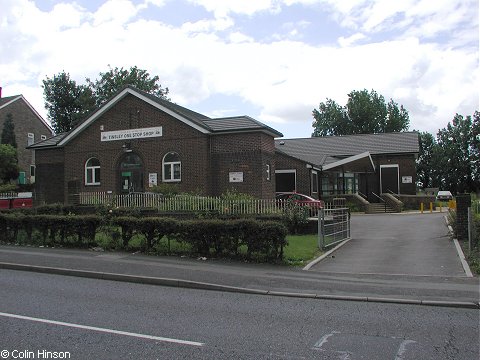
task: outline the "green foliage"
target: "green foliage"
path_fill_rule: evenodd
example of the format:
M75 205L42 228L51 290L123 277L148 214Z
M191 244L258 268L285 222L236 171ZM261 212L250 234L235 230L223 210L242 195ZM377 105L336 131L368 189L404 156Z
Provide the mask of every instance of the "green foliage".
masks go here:
M99 74L100 78L94 81L87 78L86 80L90 89L93 93L97 106L101 106L105 102L119 90L127 85L132 85L138 89L147 92L163 99L168 100L167 96L169 92L169 88L164 88L160 85L158 76L150 77L150 74L145 70L140 69L135 66L130 68L129 70L116 67L112 69L109 64L109 69L107 72Z
M287 228L281 223L272 221L242 220L226 220L212 219L181 221L169 218L157 217L146 217L142 218L115 216L105 218L98 215L35 215L34 213L10 212L0 214L0 241L18 243L20 240L28 244L38 243L44 246L70 246L79 247L96 246L100 241L104 247L129 250L132 245L132 239L144 238L140 243L144 251L151 251L165 238L168 242L168 251L170 251L170 240L174 239L179 243L187 244L193 255L238 257L241 247L246 247L248 259L254 255L269 260L278 260L283 258L283 249L287 244L286 238Z
M224 193L221 195L221 199L224 200L232 201L241 200L239 201L246 200L252 200L256 199L255 197L249 194L241 193L234 189L230 190L228 190Z
M17 179L19 175L19 172L17 156L17 151L12 145L6 144L0 144L0 178L4 183L8 183L11 180Z
M66 132L70 130L83 118L94 109L95 104L92 92L89 88L84 85L77 85L76 81L72 80L69 73L62 71L51 78L47 77L43 82L45 105L48 117L56 134Z
M174 196L180 194L180 189L178 185L178 184L165 183L161 183L158 185L154 186L149 190L155 193L158 193L168 197L169 196Z
M69 131L96 108L104 103L112 96L126 85L132 85L141 90L167 100L168 88L162 88L160 84L158 76L151 77L146 70L139 69L135 66L128 70L117 67L113 69L109 65L109 71L99 74L99 79L93 80L85 79L87 85L77 85L76 81L72 80L69 73L63 71L55 75L51 78L47 77L43 82L45 106L48 112L48 118L52 124L56 134Z
M289 199L284 209L284 213L283 215L285 223L288 229L290 234L295 234L299 233L299 231L304 225L308 223L309 213L310 209L306 206L302 206L290 199Z
M360 91L353 91L348 94L348 100L346 106L342 107L333 100L329 99L319 105L319 109L314 109L313 114L314 120L313 125L314 131L312 136L347 135L354 134L381 133L407 131L409 127L409 116L407 111L401 104L399 108L399 105L391 99L387 104L383 96L372 90L369 92L365 89Z
M419 135L419 154L416 162L417 164L417 181L420 187L425 188L433 187L435 182L434 177L435 162L437 158L436 152L438 152L437 145L435 139L431 133L425 132L421 132Z
M17 186L16 184L0 184L0 193L5 193L12 192L16 190Z
M11 113L8 113L6 116L1 135L1 144L8 144L15 148L17 148L16 136L14 131L15 127L13 121L13 117Z

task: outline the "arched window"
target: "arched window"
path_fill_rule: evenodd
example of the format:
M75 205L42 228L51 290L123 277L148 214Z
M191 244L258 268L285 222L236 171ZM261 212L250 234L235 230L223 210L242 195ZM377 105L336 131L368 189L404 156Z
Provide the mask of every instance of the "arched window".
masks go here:
M98 159L96 158L92 158L88 159L85 165L85 185L100 185L100 163Z
M175 152L170 152L165 155L163 159L163 182L174 182L181 181L181 165L180 156Z

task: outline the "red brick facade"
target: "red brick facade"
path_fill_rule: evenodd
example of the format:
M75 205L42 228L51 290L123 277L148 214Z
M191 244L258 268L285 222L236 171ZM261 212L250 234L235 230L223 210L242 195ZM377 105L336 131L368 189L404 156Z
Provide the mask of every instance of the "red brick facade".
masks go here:
M12 97L1 99L7 103L0 107L0 132L3 130L4 124L8 114L12 114L12 117L17 145L18 163L20 172L25 172L26 183L33 182L30 176L30 166L36 164L35 152L26 148L29 143L29 134L34 134L30 139L31 143L40 141L43 137L48 138L52 136L52 131L43 120L31 107L21 95ZM15 100L10 103L8 99Z
M132 153L138 155L142 161L143 181L143 189L135 190L148 191L149 174L157 174L158 184L162 182L163 170L162 161L165 155L171 152L177 153L181 161L181 181L175 182L182 192L193 192L208 195L219 195L229 190L233 190L254 195L260 198L273 198L275 193L274 170L274 137L258 131L214 135L200 131L133 95L127 95L80 132L63 146L55 150L41 149L36 151L40 154L38 161L39 176L37 189L43 202L66 201L68 197L68 187L75 183L75 188L82 192L110 191L117 193L121 191L122 181L119 167L120 161L125 152L126 141L101 141L101 132L154 127L162 127L162 137L128 140L128 146ZM93 157L100 161L100 185L86 185L85 163ZM231 173L243 173L243 182L231 182ZM266 164L270 164L272 176L267 180ZM60 168L63 162L63 174ZM48 171L55 168L55 173Z

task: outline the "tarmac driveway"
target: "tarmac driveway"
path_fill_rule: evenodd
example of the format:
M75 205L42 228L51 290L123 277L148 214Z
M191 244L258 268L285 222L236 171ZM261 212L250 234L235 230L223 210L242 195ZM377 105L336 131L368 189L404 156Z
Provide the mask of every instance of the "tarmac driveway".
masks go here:
M452 240L450 238L444 218L444 213L429 213L425 214L391 214L369 215L353 215L351 219L351 230L352 240L309 270L321 272L366 274L447 276L462 277L466 276Z

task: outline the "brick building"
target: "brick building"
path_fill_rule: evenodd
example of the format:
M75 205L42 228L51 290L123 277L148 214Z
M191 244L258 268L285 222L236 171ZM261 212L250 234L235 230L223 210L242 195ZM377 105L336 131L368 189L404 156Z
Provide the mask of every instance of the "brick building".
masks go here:
M330 195L363 193L370 202L376 202L376 194L389 193L411 195L416 193L416 160L419 150L419 143L418 132L397 132L393 133L319 137L300 139L284 139L276 140L276 191L295 191L312 195L313 197L320 198Z
M299 139L274 139L284 136L277 131L247 116L243 116L213 119L128 86L70 132L57 135L29 147L36 150L37 172L37 201L50 203L67 201L69 193L108 191L115 193L142 192L159 183L177 184L181 192L193 192L208 195L217 195L233 190L266 199L274 197L275 192L296 191L320 198L325 195L361 192L366 194L386 192L415 194L415 157L418 152L418 133L399 133Z
M52 130L50 126L38 113L22 95L18 95L6 97L2 97L2 89L0 86L0 131L2 131L7 115L11 114L14 126L14 131L16 139L19 170L19 174L18 183L23 184L35 183L35 163L36 165L35 152L33 149L26 149L26 147L40 141L52 137Z
M260 198L273 198L275 193L274 173L275 137L282 137L281 133L247 116L213 119L128 86L70 132L58 135L30 146L37 151L37 199L41 202L65 202L69 193L78 192L111 191L115 193L142 192L157 184L164 183L177 184L182 192L193 192L208 195L219 195L229 190L249 193Z

